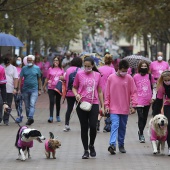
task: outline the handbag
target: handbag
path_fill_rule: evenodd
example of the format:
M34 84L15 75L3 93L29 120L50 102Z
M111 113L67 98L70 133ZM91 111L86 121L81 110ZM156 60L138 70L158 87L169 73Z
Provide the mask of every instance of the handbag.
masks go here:
M90 111L92 108L92 104L88 102L84 101L82 103L81 101L80 108L84 111ZM92 101L93 103L94 96L95 82L95 75L94 77L94 83L92 95ZM94 71L93 74L94 76Z
M80 104L80 108L85 111L90 111L92 107L92 104L88 102L84 101Z

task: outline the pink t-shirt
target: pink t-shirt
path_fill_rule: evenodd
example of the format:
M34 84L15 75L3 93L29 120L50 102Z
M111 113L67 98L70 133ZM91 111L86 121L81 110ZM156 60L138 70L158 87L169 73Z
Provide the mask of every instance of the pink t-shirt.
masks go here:
M62 76L63 76L64 72L64 70L60 68L56 67L58 68L54 68L50 67L48 70L47 74L48 84L48 89L54 89L56 86L59 80L59 77Z
M48 62L43 63L42 66L42 73L43 77L47 77L48 70L50 67L50 62L46 61Z
M132 73L132 68L129 67L127 71L127 73L131 75Z
M150 70L154 78L158 79L160 76L162 72L169 69L169 64L167 62L163 61L159 62L157 61L153 61L150 65Z
M150 140L153 141L159 140L160 141L166 141L168 133L168 131L165 132L167 133L163 136L157 136L155 131L152 127L151 129L151 133Z
M39 62L34 64L37 65L40 69L42 72L43 64L42 62Z
M18 73L18 77L20 77L20 75L22 68L20 67L16 67ZM23 76L21 84L21 89L23 86L24 82L24 78Z
M33 141L27 142L22 141L20 135L21 137L21 134L23 130L29 128L25 126L23 126L20 130L19 134L19 138L17 144L17 146L22 148L29 147L29 148L33 147Z
M102 90L105 97L105 90L108 77L112 74L115 73L115 69L112 67L105 65L106 66L102 66L98 68L99 72L100 70L101 76Z
M98 91L98 87L100 87L100 89L102 85L101 82L101 77L100 73L94 71L90 73L87 73L83 70L79 71L76 75L76 76L74 80L73 86L78 89L78 94L80 94L82 98L81 101L85 101L95 104L99 104ZM94 87L94 97L92 102L93 89ZM95 88L94 86L95 83Z
M162 86L158 89L157 94L157 98L159 99L163 99L164 97L165 96L165 100L164 105L170 105L170 98L169 98L166 96L165 95L165 88Z
M67 93L66 96L71 97L75 96L74 95L72 91L73 90L68 90L67 92L68 87L69 77L69 75L75 71L76 71L77 67L73 66L69 67L66 71L65 77L66 83L66 89ZM77 72L82 70L80 69L80 67Z
M137 91L136 86L132 77L129 75L128 74L124 77L119 76L115 74L111 74L108 79L107 81L106 90L105 106L110 109L110 114L122 114L126 115L129 114L130 104L131 101L133 107L136 107L137 105Z
M0 65L0 84L6 84L7 83L6 74L5 76L5 71L4 67Z
M155 81L152 75L151 77L151 81L150 83L149 74L147 74L143 76L141 74L137 73L138 74L135 74L133 78L134 78L134 81L137 88L137 94L138 98L137 102L138 100L138 105L145 106L150 105L150 101L152 97L152 94L151 83L153 84Z
M48 144L48 140L46 140L45 143L45 148L47 152L55 152L55 150L50 148L49 148Z

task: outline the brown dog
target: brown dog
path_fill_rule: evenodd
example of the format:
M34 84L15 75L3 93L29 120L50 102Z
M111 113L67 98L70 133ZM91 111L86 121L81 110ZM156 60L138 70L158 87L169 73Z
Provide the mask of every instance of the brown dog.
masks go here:
M55 153L56 155L56 149L58 149L61 145L61 143L56 139L54 139L54 136L52 132L49 132L50 136L50 139L48 140L46 140L45 145L45 152L46 158L50 159L48 158L50 158L50 153L52 153L53 160L54 159L56 159Z

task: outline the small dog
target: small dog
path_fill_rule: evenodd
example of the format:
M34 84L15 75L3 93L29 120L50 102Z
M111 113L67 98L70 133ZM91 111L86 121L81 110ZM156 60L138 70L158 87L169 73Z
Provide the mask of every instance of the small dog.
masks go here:
M162 153L160 154L164 155L165 141L166 141L168 132L167 131L168 119L163 114L159 114L155 116L153 116L155 117L151 119L149 123L149 132L150 138L153 148L153 154Z
M47 159L51 158L50 157L50 153L52 152L52 155L53 159L56 159L55 153L56 155L56 149L58 149L61 145L61 143L56 139L54 139L54 136L52 132L49 132L50 136L50 139L48 140L46 140L45 145L45 154Z
M17 160L21 160L24 161L26 160L26 156L28 152L28 158L31 158L30 153L30 152L29 148L33 147L33 140L36 140L41 143L43 142L40 140L45 140L45 137L41 135L40 131L39 131L35 129L28 128L27 126L23 126L19 128L16 138L15 146L17 147L19 152Z

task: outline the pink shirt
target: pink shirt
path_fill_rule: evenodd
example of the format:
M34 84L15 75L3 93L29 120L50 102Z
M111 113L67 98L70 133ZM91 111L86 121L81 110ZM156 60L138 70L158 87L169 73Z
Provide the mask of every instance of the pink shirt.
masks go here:
M165 132L167 133L163 136L157 136L157 135L154 129L152 127L151 129L151 133L150 140L153 141L159 140L160 141L166 141L168 133L168 131Z
M112 74L115 73L115 69L112 67L105 65L106 66L102 66L98 68L99 72L100 70L101 76L102 90L105 97L105 90L108 77Z
M56 86L59 80L59 77L62 76L63 76L64 72L64 70L60 68L56 67L58 68L54 68L50 67L48 70L47 74L48 84L48 89L54 89Z
M0 65L0 84L6 84L7 83L6 74L5 76L5 71L4 67Z
M16 67L18 73L18 77L20 77L21 69L23 68L19 67ZM21 84L21 89L23 86L24 82L24 78L23 76Z
M106 90L105 106L110 109L110 114L122 114L126 115L129 114L130 104L130 102L132 102L132 106L135 107L137 106L137 92L135 84L133 78L129 75L128 74L124 77L119 76L115 74L111 74L113 75L110 75L107 81Z
M69 77L69 75L75 71L76 71L77 67L73 66L69 67L66 71L65 77L66 83L66 89L67 93L66 96L71 97L75 96L74 95L72 91L73 90L68 90L67 92L68 87ZM80 69L80 67L77 72L82 70Z
M55 152L55 150L50 148L49 148L48 144L48 140L46 140L45 143L45 148L47 152Z
M43 77L47 77L48 70L50 67L50 62L46 61L48 62L43 63L42 66L42 73Z
M159 62L157 61L153 61L150 65L150 70L154 78L159 78L162 72L169 69L169 64L167 62L163 61Z
M27 142L22 141L20 135L21 137L21 134L23 130L29 128L25 126L23 126L20 130L19 134L19 138L18 141L17 146L22 148L29 147L29 148L33 147L33 141Z
M137 73L138 74L135 74L133 78L134 78L134 81L137 88L137 94L138 98L137 102L138 100L138 105L145 106L150 105L150 101L152 97L152 94L151 83L152 81L152 85L155 81L153 77L152 75L151 77L151 81L150 83L149 74L147 74L143 76L141 74Z
M165 95L165 87L164 89L163 85L158 89L157 94L157 98L159 99L163 99L164 97L165 96L165 101L164 105L170 105L170 98L169 98L166 96ZM168 101L167 102L167 100L168 100Z
M34 64L37 65L40 69L42 72L43 64L42 62L39 62Z
M95 104L99 104L98 93L98 88L102 86L101 81L101 77L100 73L94 71L90 73L87 73L83 70L79 71L76 75L76 76L74 80L73 86L77 89L78 89L78 94L80 94L82 98L81 101L85 101ZM94 89L94 97L92 102L93 87ZM95 83L95 87L94 86ZM95 79L95 82L94 81Z

